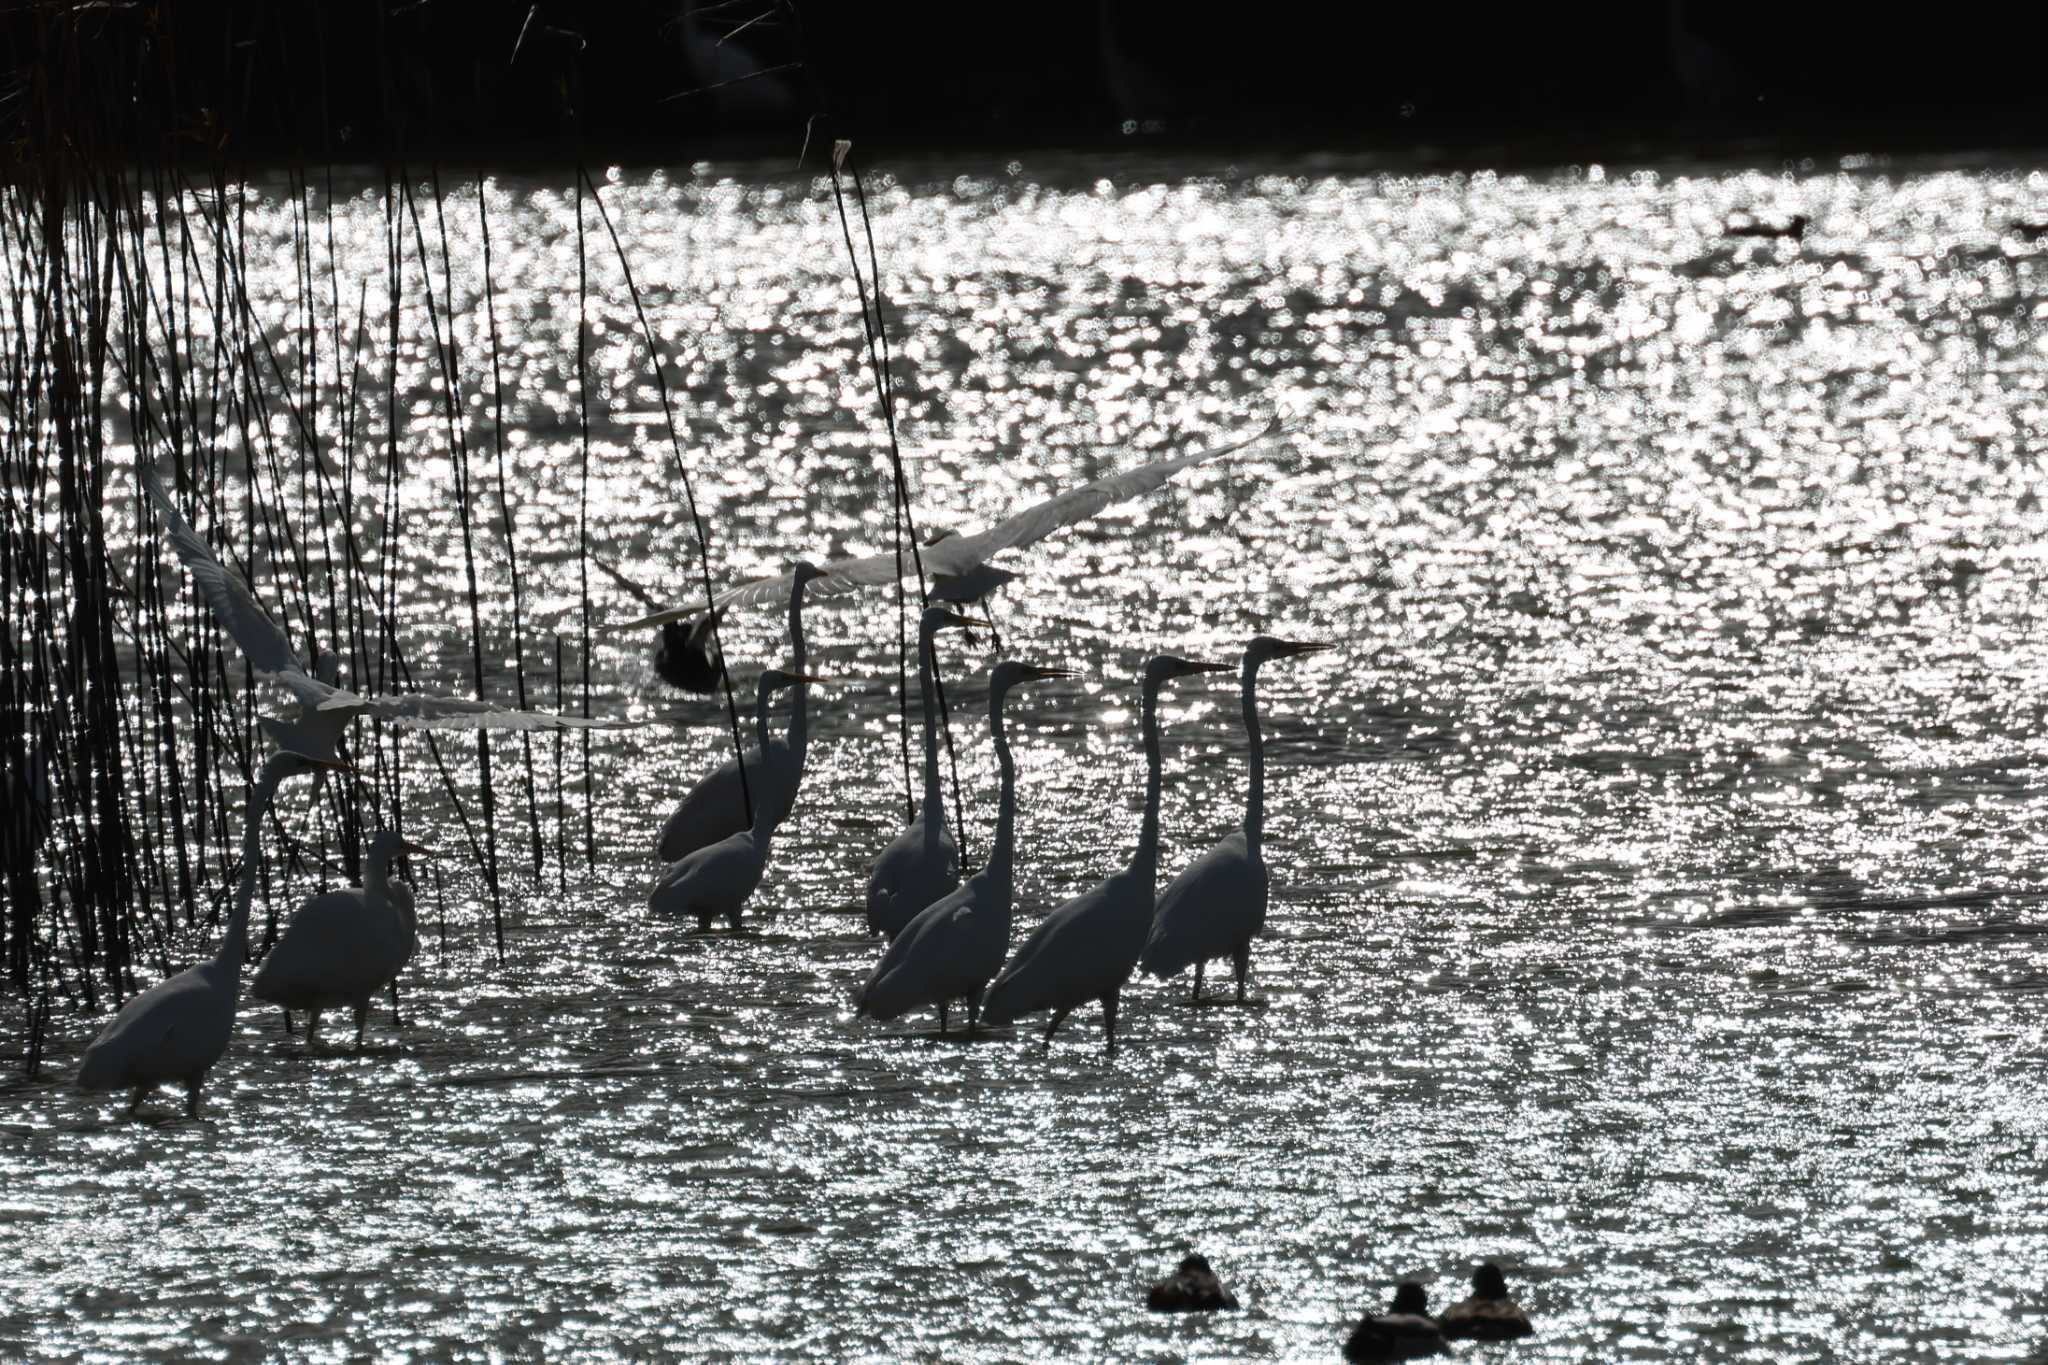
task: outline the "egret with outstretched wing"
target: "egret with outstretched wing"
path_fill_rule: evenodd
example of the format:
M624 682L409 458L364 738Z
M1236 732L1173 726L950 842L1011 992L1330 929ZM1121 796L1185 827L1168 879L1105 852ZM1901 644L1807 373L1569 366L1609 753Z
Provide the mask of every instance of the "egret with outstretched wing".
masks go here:
M1118 503L1155 491L1180 470L1244 449L1271 434L1270 423L1251 436L1225 446L1164 459L1072 489L1011 516L987 529L970 535L946 535L920 551L925 572L937 579L966 579L998 552L1027 547L1061 530L1085 520ZM890 553L827 562L810 590L813 596L839 595L896 581L900 570L910 573L909 560ZM788 574L742 583L715 596L714 608L751 605L779 599L790 591L791 579ZM606 628L615 631L652 627L694 616L701 608L679 607Z
M339 659L323 650L315 663L319 676L307 671L294 655L284 634L237 576L227 570L183 516L148 469L140 471L144 488L163 520L166 534L205 600L260 677L290 689L299 703L295 716L258 718L279 748L323 760L337 759L336 742L357 715L369 714L418 730L618 728L622 723L503 708L480 701L420 693L366 698L338 686Z

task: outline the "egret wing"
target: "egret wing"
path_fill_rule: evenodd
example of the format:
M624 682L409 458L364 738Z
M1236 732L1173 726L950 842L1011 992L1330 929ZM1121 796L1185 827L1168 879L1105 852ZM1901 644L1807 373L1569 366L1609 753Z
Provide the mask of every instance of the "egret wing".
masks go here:
M505 708L481 701L424 694L366 697L336 688L318 704L321 711L346 710L370 714L408 728L432 730L541 730L629 728L634 722L565 716L553 713Z
M152 472L142 470L144 491L157 508L168 538L219 621L258 673L269 676L316 702L319 698L307 695L307 686L320 686L299 664L284 633L266 613L241 580L225 568L176 507Z
M1211 459L1236 452L1266 437L1273 430L1270 422L1250 436L1224 446L1164 459L1069 490L1012 516L975 535L943 541L925 556L929 566L940 552L952 551L948 557L961 567L941 566L940 571L958 574L979 565L1001 550L1026 547L1060 530L1087 519L1116 504L1153 492L1179 471Z

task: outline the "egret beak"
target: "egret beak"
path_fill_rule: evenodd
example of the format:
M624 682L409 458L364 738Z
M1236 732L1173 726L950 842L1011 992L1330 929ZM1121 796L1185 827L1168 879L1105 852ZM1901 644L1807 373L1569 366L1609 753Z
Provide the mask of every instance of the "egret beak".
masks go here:
M439 856L435 849L406 840L402 840L400 846L403 851L409 854L427 857Z
M1047 680L1080 676L1077 670L1041 667L1027 664L1022 666L1024 679L1028 681Z
M1233 670L1237 665L1226 662L1200 661L1190 660L1186 662L1185 673L1225 672Z
M805 673L790 674L795 681L808 684L827 684L833 680L817 675Z
M1332 644L1325 642L1281 642L1276 652L1276 657L1289 657L1330 650L1336 647Z

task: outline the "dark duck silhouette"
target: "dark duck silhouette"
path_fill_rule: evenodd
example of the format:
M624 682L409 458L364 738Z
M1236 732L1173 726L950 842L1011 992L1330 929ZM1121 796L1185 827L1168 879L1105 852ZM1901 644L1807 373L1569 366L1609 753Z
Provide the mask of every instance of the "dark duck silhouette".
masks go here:
M1192 1253L1183 1259L1174 1275L1151 1286L1147 1299L1148 1309L1164 1312L1234 1310L1240 1307L1238 1300L1222 1285L1204 1256Z
M1410 1360L1448 1353L1445 1337L1437 1322L1428 1315L1426 1294L1421 1284L1409 1280L1398 1285L1388 1313L1365 1315L1354 1328L1344 1346L1344 1359L1357 1365Z
M1509 1298L1504 1275L1495 1264L1485 1262L1472 1276L1473 1295L1446 1309L1437 1320L1445 1338L1487 1341L1506 1341L1533 1335L1533 1328L1526 1313Z
M1802 241L1809 219L1804 214L1795 214L1781 224L1761 220L1747 213L1739 213L1724 223L1724 236L1742 238L1778 238Z

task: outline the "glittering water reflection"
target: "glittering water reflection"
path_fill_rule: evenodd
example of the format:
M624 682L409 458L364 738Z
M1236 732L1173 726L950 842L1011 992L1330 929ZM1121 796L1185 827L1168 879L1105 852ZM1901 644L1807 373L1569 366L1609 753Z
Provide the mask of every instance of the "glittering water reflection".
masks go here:
M1089 1019L1045 1056L1020 1038L965 1045L855 1022L845 998L878 953L851 917L866 862L895 829L891 624L882 598L812 609L817 727L810 775L746 933L699 939L645 911L653 832L670 794L717 753L712 722L596 742L598 867L517 891L506 965L491 961L472 874L428 890L404 1034L380 1017L371 1056L307 1055L249 1008L205 1125L124 1125L56 1087L7 1092L0 1241L17 1265L0 1323L10 1354L541 1355L1184 1359L1329 1356L1347 1320L1409 1274L1446 1300L1477 1257L1504 1257L1540 1327L1526 1359L2019 1359L2042 1338L2042 1156L2039 741L2044 266L2006 225L2039 215L2041 180L1927 167L1883 176L1385 177L1310 164L1228 177L914 174L874 196L921 504L933 521L972 525L1174 440L1228 436L1275 409L1301 431L1029 552L997 615L1016 653L1090 671L1017 701L1022 925L1126 855L1142 787L1131 679L1153 647L1222 655L1262 626L1343 646L1264 677L1275 896L1249 1010L1185 1008L1185 981L1127 996L1128 1051L1105 1063ZM686 403L689 457L732 577L888 545L878 450L830 198L806 180L705 171L623 177L607 194ZM575 629L574 200L553 184L500 182L492 191L514 498L536 611ZM687 539L652 378L613 262L593 253L596 550L639 581L681 591ZM425 321L409 316L398 360L410 592L400 625L429 679L464 685L459 534ZM1238 817L1244 758L1228 679L1181 686L1165 706L1169 870ZM455 328L471 442L489 441L472 201L450 201ZM1207 1251L1248 1309L1209 1322L1155 1320L1134 1306L1187 1243ZM643 641L599 641L598 706L666 713ZM381 280L381 203L356 196L334 206L342 276ZM960 722L972 859L987 842L995 774L985 735ZM1734 209L1811 217L1804 243L1723 239ZM727 650L751 666L781 655L777 615L738 620ZM491 654L512 654L500 550L492 550ZM252 202L251 234L282 242L288 211ZM289 271L257 303L287 331ZM638 606L595 576L604 616ZM958 715L983 714L978 684L960 681Z

